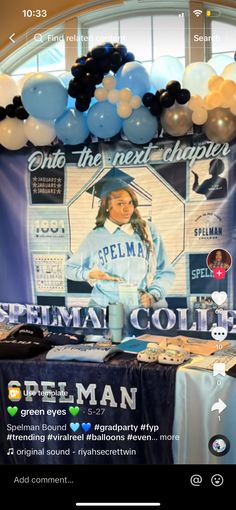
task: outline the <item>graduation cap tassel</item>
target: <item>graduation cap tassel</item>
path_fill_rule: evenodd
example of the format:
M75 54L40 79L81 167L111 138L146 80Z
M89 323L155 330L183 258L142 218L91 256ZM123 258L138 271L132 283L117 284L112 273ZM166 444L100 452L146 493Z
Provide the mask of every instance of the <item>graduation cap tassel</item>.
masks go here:
M95 191L95 185L93 186L92 195L92 209L94 207L94 203Z

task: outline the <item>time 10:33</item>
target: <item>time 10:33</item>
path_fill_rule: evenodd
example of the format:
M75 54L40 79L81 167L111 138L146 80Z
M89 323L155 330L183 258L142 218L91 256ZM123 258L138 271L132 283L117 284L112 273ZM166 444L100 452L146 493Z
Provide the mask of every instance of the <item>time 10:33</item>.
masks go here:
M26 9L21 11L24 17L43 17L47 17L47 10L43 9L42 10L38 9L36 10Z

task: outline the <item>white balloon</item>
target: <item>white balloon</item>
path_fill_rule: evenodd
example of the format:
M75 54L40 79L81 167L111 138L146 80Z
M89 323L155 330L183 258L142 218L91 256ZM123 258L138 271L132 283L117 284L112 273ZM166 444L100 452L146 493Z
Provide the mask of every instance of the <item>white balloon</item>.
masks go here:
M12 103L13 97L17 95L19 95L19 89L18 85L14 79L10 76L2 74L0 76L0 106L4 107L11 103Z
M27 73L18 80L17 83L20 92L22 91L24 84L28 78L30 78L36 73L30 72L28 73Z
M31 141L34 145L41 146L50 144L56 137L56 133L54 123L53 121L43 121L30 116L24 123L24 130L25 134L29 141Z
M28 139L24 131L23 123L21 120L14 118L7 118L0 122L0 144L6 148L10 150L16 150L20 149L26 145Z
M186 68L183 75L183 87L189 90L192 95L198 95L204 98L208 93L208 81L212 76L216 75L216 71L212 67L206 63L202 62L198 62L188 65Z
M107 99L108 92L105 88L99 87L95 90L94 97L98 100L96 101L103 102Z
M132 108L130 104L126 101L122 101L118 103L117 110L117 114L122 118L128 118L132 113Z
M218 75L219 75L223 72L225 67L229 64L234 62L234 59L228 55L220 54L222 55L216 55L210 59L207 63L215 70Z
M175 80L181 83L183 75L184 69L183 65L177 57L169 56L162 56L152 63L150 78L152 82L156 89L166 88L167 83L171 80Z
M224 70L222 74L222 77L226 80L232 80L236 82L236 62L234 62L232 63L227 65Z

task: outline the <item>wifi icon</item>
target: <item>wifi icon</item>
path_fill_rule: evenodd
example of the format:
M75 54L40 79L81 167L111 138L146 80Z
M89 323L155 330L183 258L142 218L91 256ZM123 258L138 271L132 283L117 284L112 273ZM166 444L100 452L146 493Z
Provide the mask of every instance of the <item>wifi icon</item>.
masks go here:
M199 17L202 13L204 11L197 9L193 11L193 14L197 17Z

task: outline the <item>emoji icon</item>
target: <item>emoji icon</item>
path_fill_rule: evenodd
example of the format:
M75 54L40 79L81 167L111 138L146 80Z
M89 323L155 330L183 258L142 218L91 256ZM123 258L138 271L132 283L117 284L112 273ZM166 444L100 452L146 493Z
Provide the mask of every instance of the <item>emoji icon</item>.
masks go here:
M80 409L78 406L70 406L69 409L69 413L74 417L79 413Z
M211 482L213 486L218 487L222 485L223 485L224 481L224 480L223 476L219 474L216 474L211 477Z
M211 453L215 456L223 456L227 454L229 452L230 448L230 443L229 439L226 436L222 435L214 435L216 436L212 436L210 440L209 439L208 447Z
M9 448L7 452L7 455L13 455L14 453L14 449L13 448Z
M227 336L228 332L226 328L217 326L211 330L211 335L213 339L220 342L224 340Z
M226 274L226 271L222 268L215 268L213 271L213 275L215 279L220 280L224 279Z
M80 425L78 422L74 423L72 423L74 422L70 423L70 427L73 432L75 432L79 429Z
M82 429L85 430L83 431L87 433L90 429L91 427L91 423L82 423Z
M191 476L190 481L191 485L196 486L200 486L203 480L202 479L201 475L197 474L195 474Z
M12 417L16 415L18 411L18 407L17 406L11 407L13 406L8 406L7 409L7 411Z
M227 406L219 397L218 401L213 404L211 408L211 411L218 411L219 415L220 414L226 409Z
M218 305L216 306L220 306L226 301L227 297L227 293L225 291L217 292L219 291L215 291L211 294L212 300Z
M226 375L225 372L225 363L214 363L213 368L213 376L215 376L219 374L220 375L224 376Z

